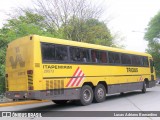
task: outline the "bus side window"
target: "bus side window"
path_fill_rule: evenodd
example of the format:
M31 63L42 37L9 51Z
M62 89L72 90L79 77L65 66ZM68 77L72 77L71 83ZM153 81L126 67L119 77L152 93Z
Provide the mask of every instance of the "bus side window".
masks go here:
M106 51L105 51L91 50L91 54L92 62L99 63L107 63L107 55Z
M98 51L94 50L91 50L91 54L92 62L98 63L99 62L98 58L99 56L98 55Z
M66 61L68 60L67 53L67 47L65 46L60 45L56 45L55 54L56 52L55 60Z
M132 61L132 65L141 66L142 62L141 64L141 57L136 55L132 55L131 57Z
M81 52L81 54L80 59L84 62L90 62L89 51L88 49L83 49L82 47Z
M121 58L122 64L129 65L131 64L131 56L127 54L121 54Z
M92 50L91 53L92 62L96 62L96 55L95 51Z
M73 61L77 61L77 49L74 47L70 47L70 60Z
M59 45L49 43L45 44L47 43L41 43L42 48L41 46L42 52L42 57L43 61L47 62L50 61L48 62L59 61L68 61L68 59L67 46Z
M143 57L143 66L149 67L147 66L149 66L148 58L147 57Z
M54 60L55 56L55 45L51 44L43 44L42 42L41 46L42 46L41 50L42 48L42 57L43 61L49 61L47 60L51 61L49 60Z
M104 51L100 51L100 59L101 63L107 63L107 53Z
M70 47L70 58L72 62L85 62L83 63L87 62L90 62L89 55L89 50L84 48L72 47Z
M120 57L119 53L109 52L108 53L109 59L109 63L119 64L120 62Z

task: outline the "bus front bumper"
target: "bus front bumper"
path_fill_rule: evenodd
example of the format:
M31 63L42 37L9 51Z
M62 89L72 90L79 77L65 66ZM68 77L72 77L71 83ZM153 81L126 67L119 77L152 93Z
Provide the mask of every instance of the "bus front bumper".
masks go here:
M28 91L7 91L6 93L6 97L10 99L38 99L43 100L41 99L46 100L44 99L51 100L76 100L80 99L80 92L81 88L72 88L70 89L65 89L49 90L44 90Z

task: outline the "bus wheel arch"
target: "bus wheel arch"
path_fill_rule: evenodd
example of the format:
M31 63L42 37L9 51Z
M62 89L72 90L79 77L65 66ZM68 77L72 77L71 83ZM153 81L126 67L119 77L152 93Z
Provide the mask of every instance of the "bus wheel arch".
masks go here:
M82 86L87 85L89 85L93 90L94 86L92 82L84 82Z
M108 84L104 81L99 81L97 85L99 84L103 84L106 89L106 93L108 93Z

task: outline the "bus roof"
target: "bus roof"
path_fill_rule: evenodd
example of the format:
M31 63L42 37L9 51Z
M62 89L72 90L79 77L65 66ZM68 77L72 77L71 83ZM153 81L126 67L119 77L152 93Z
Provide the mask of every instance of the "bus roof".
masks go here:
M97 45L88 43L80 42L69 40L62 39L56 38L47 37L36 35L31 35L29 36L25 36L27 37L31 37L31 36L34 38L32 39L37 39L41 42L52 43L65 45L74 46L86 48L98 49L99 50L104 50L123 53L129 54L133 54L145 56L152 57L151 55L147 53L139 52L128 50L118 48L105 46L101 45Z

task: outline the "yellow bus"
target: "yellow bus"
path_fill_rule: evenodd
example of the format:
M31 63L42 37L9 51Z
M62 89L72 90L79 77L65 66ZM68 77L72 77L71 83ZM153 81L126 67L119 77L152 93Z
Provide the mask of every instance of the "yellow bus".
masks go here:
M82 105L88 105L93 102L102 102L106 99L106 94L122 93L131 91L136 90L140 90L144 93L146 92L146 88L154 87L156 78L153 60L151 55L144 53L137 52L131 51L115 48L98 45L91 44L60 39L40 36L36 35L32 35L24 37L20 38L9 43L7 47L6 64L6 97L13 99L46 99L51 100L57 104L63 104L69 101L75 101Z

